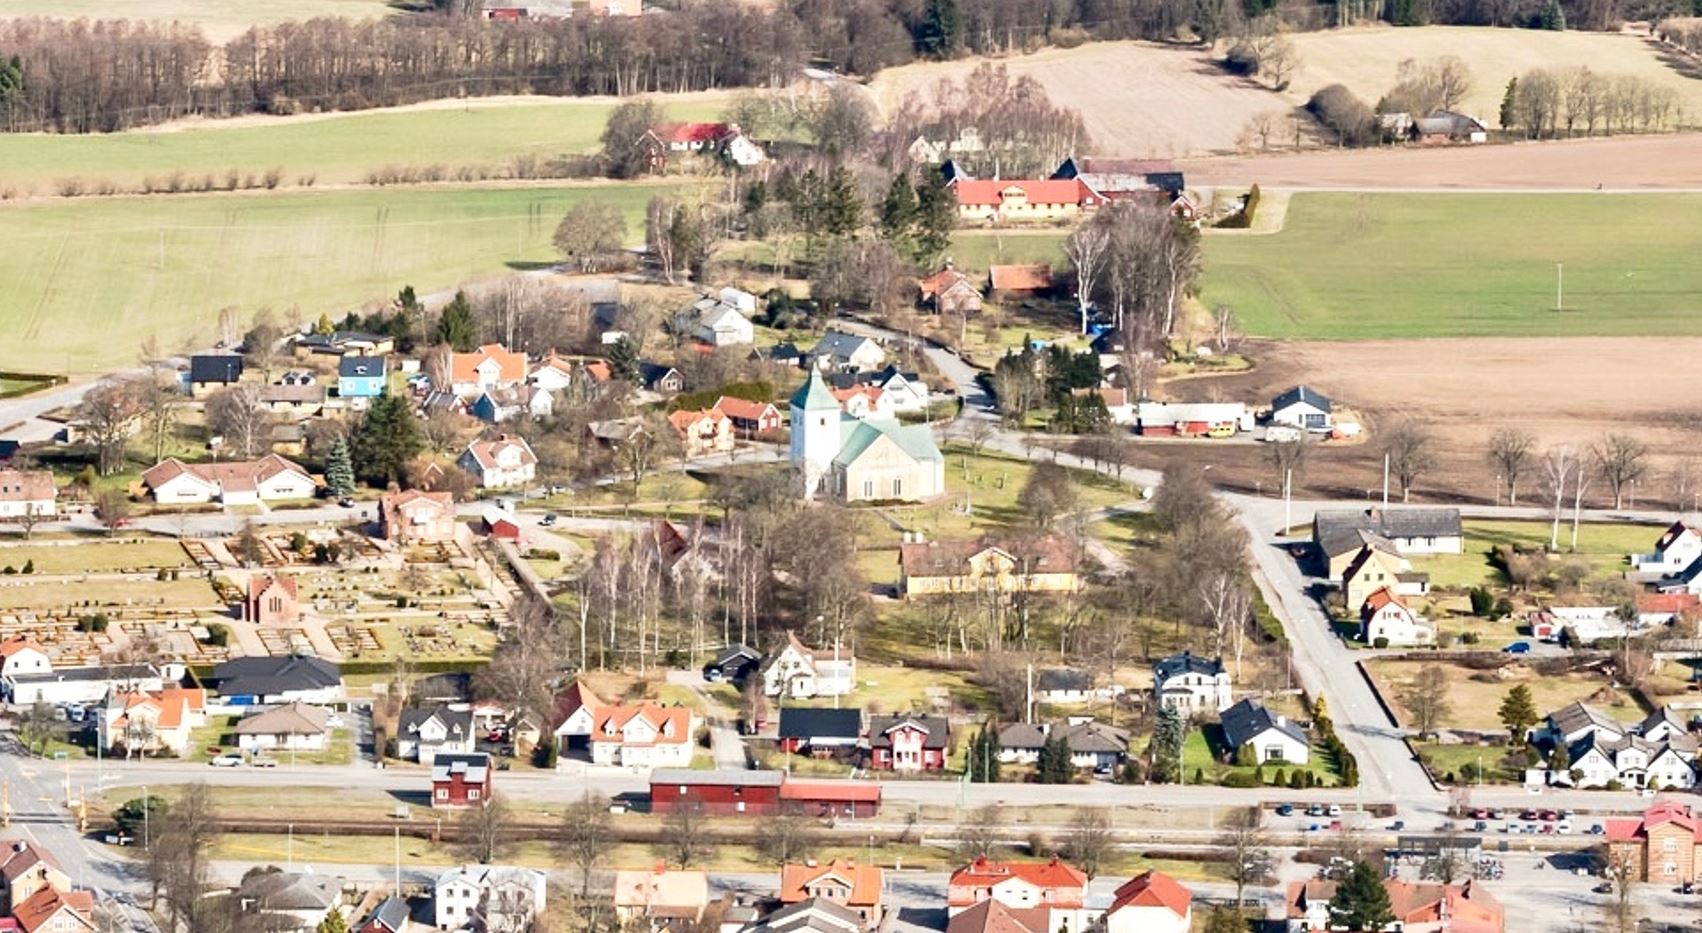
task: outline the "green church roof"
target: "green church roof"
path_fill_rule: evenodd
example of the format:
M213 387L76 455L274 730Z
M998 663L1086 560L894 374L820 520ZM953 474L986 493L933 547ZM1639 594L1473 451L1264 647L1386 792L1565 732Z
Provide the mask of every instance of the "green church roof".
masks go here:
M798 389L790 399L790 406L805 411L838 410L840 406L821 377L819 369L812 367L810 375L805 384Z
M881 436L889 437L912 459L919 462L943 461L943 456L933 438L932 430L926 425L905 425L889 420L874 420L854 421L848 420L842 423L842 446L833 463L843 466L850 466Z

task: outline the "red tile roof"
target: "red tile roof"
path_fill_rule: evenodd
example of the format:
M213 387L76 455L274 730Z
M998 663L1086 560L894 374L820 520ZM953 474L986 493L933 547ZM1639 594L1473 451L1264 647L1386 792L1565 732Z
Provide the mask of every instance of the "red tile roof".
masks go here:
M462 383L476 382L478 378L478 367L487 360L495 360L498 364L498 380L505 382L519 382L525 380L527 369L524 354L508 350L500 344L487 344L470 353L452 353L451 358L451 378L453 382Z
M1635 602L1635 608L1640 613L1671 613L1676 614L1702 605L1702 597L1688 593L1651 593L1638 595Z
M263 597L274 584L278 586L292 599L296 599L298 595L296 580L293 576L283 575L274 576L267 574L258 574L249 578L247 591L249 600L257 600Z
M771 403L753 401L727 396L721 396L715 403L714 408L718 409L733 418L743 420L756 421L760 419L771 411L779 412Z
M1050 926L1051 912L1049 908L1012 908L997 900L989 898L959 913L948 921L946 933L1052 933Z
M1405 603L1389 587L1381 587L1367 597L1362 607L1362 613L1366 614L1373 613L1393 603L1405 609Z
M852 782L817 782L789 780L781 786L780 796L782 800L822 801L847 803L868 802L878 803L881 798L881 786L876 783Z
M1133 878L1116 889L1113 902L1107 913L1112 913L1124 907L1163 907L1180 917L1187 916L1191 906L1191 892L1167 875L1150 870Z
M28 636L19 634L0 641L0 659L8 658L22 650L31 649L42 652L41 646Z
M1048 264L1014 264L990 266L989 275L992 289L996 291L1035 291L1050 288L1053 283L1052 270Z
M1011 862L993 861L982 857L953 873L948 884L951 889L962 887L991 887L1012 879L1020 879L1040 888L1054 891L1054 901L1048 906L1080 906L1087 880L1084 873L1055 857L1046 862ZM958 899L952 899L952 906L963 906Z
M959 205L998 206L1004 201L1004 193L1014 188L1022 192L1030 204L1080 204L1092 198L1092 191L1079 179L1053 180L1004 180L991 179L987 180L960 180L953 185Z
M730 126L725 123L664 123L656 126L652 131L658 139L666 143L707 143L719 141L730 134Z
M77 916L82 922L80 926L85 929L94 929L89 919L94 905L92 893L87 891L61 892L49 886L44 886L14 908L13 915L26 933L49 929L55 918L67 911ZM52 929L62 929L56 925Z
M783 866L779 895L783 904L793 904L810 897L807 888L822 878L830 876L843 880L851 890L844 905L853 907L876 906L881 902L884 872L879 866L860 865L853 860L836 860L826 864L788 864Z
M692 741L691 728L691 711L685 707L663 707L648 702L635 706L607 706L595 711L593 730L590 736L590 742L617 742L624 744L674 745ZM655 730L655 738L648 743L629 741L621 734L624 727L633 720L641 718L651 724Z
M57 494L52 472L44 470L33 470L29 471L9 469L0 471L0 501L28 502L54 499Z

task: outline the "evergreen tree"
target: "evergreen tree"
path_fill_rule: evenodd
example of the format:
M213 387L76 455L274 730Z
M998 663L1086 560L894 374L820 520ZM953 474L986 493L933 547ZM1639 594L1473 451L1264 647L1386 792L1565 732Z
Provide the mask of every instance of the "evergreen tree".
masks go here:
M1549 758L1548 766L1549 770L1555 773L1565 773L1569 771L1571 763L1568 747L1563 743L1557 743Z
M1548 0L1541 12L1539 18L1539 24L1542 29L1554 31L1565 31L1567 27L1565 13L1558 0Z
M694 277L701 278L701 268L705 253L703 232L700 224L693 212L682 207L675 211L667 235L670 240L675 267L689 269Z
M1332 927L1360 931L1381 930L1395 919L1392 912L1388 893L1376 869L1369 862L1359 861L1354 864L1348 877L1340 883L1329 905Z
M377 485L384 485L401 479L406 464L424 449L425 441L409 401L402 396L388 395L374 399L354 436L352 459L355 469Z
M950 57L961 45L961 26L955 0L928 0L918 38L919 43L924 52L935 57Z
M1509 729L1510 737L1510 744L1517 746L1524 744L1528 732L1538 721L1538 716L1530 689L1527 685L1519 684L1510 689L1499 709L1500 722Z
M915 258L919 264L929 265L938 260L950 244L957 217L956 196L946 184L942 172L930 171L925 174L922 185L916 190L917 202L915 229Z
M1037 779L1040 784L1061 784L1070 783L1073 778L1073 767L1067 741L1062 734L1053 734L1046 739L1041 748L1037 764Z
M1517 76L1509 78L1499 110L1499 122L1502 129L1507 130L1514 128L1517 118Z
M351 496L355 490L356 480L349 445L345 437L339 434L333 439L326 458L325 476L328 491L335 497Z
M624 335L609 347L607 358L613 378L636 383L640 376L640 371L638 354L635 344Z
M743 212L747 215L752 215L762 210L766 205L768 198L768 190L765 182L760 179L754 179L747 186L743 201Z
M882 206L881 225L883 234L896 248L903 250L907 246L911 230L916 221L918 205L915 192L907 173L901 171L892 179Z
M1186 734L1186 726L1178 711L1171 707L1166 707L1160 712L1149 747L1151 762L1149 776L1154 783L1172 783L1178 781L1181 775L1181 750Z
M421 311L423 307L418 300L414 287L406 284L398 293L397 303L400 311L406 314L412 314Z
M469 301L463 291L458 291L451 302L444 307L440 315L435 332L436 342L449 345L456 352L469 352L477 347L477 330Z
M822 191L820 202L820 218L823 231L834 236L842 236L855 232L860 225L864 206L849 168L838 166L831 173Z
M968 763L969 778L972 783L994 783L999 781L1001 764L998 758L1001 750L996 729L996 724L989 722L984 724L970 744Z
M316 933L348 933L347 923L341 911L337 909L332 909L316 928Z

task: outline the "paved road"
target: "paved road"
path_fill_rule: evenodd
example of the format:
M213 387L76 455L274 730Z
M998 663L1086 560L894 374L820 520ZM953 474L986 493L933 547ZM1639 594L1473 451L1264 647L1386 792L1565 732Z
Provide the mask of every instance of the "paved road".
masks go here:
M54 855L75 885L93 890L108 911L125 922L128 930L157 933L157 927L137 905L132 897L147 887L137 866L102 844L91 842L78 832L66 803L63 772L48 761L27 758L10 734L0 737L0 780L4 781L12 811L10 833L20 833ZM82 788L91 796L99 791L98 773L72 774L73 793Z

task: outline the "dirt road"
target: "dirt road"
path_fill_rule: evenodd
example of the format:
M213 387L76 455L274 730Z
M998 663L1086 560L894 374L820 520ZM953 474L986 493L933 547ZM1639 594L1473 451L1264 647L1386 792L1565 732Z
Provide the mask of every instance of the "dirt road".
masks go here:
M1259 184L1264 187L1390 190L1596 190L1653 190L1702 189L1702 133L1456 147L1353 150L1196 159L1182 162L1190 187Z

